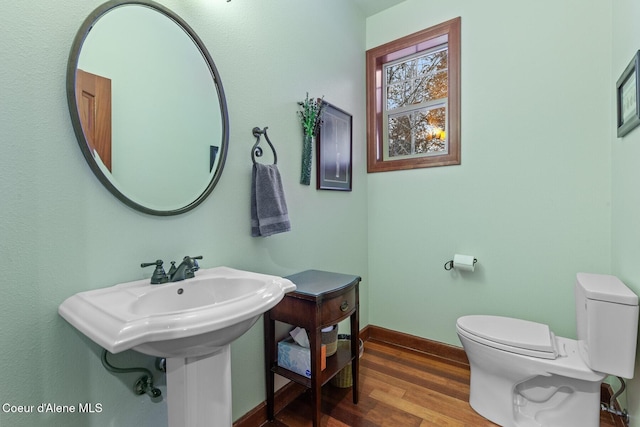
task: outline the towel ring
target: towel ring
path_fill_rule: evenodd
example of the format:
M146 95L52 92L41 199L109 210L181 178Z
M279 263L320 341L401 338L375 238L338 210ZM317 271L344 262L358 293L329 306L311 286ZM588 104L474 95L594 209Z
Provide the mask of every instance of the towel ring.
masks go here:
M261 130L259 127L254 127L252 131L253 135L256 137L256 141L252 148L251 153L253 164L257 163L255 157L261 157L263 154L263 149L259 146L260 140L260 136L264 135L267 142L271 149L273 153L274 159L274 164L277 164L277 155L276 151L267 134L268 126Z

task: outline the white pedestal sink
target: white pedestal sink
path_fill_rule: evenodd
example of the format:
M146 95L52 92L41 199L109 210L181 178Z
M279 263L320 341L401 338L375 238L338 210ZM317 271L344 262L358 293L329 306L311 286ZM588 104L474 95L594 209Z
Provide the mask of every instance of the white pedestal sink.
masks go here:
M284 278L221 267L198 270L197 277L179 282L151 286L147 279L75 294L59 305L59 314L75 327L98 344L112 353L132 349L153 356L166 358L167 376L167 397L169 427L228 427L232 426L230 343L249 330L262 314L277 304L287 292L295 290L295 284Z
M222 350L212 355L188 358L170 358L166 359L167 377L167 396L169 427L186 426L223 426L228 427L232 426L231 401L231 372L230 345L225 345Z

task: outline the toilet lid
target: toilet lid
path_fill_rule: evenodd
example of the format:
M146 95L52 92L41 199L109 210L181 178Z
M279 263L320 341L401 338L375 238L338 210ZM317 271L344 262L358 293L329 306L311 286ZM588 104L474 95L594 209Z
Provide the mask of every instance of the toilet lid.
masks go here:
M519 319L498 316L480 315L472 315L459 318L457 324L460 331L465 333L469 338L494 347L520 354L535 357L554 359L558 356L555 343L555 336L547 325Z

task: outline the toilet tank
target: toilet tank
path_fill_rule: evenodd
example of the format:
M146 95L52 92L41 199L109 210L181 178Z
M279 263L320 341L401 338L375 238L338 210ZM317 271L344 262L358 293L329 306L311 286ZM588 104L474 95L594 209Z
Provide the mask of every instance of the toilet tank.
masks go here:
M607 374L629 378L633 378L638 330L638 296L615 276L598 274L578 273L575 288L576 314L578 345L580 353L583 359L592 370Z

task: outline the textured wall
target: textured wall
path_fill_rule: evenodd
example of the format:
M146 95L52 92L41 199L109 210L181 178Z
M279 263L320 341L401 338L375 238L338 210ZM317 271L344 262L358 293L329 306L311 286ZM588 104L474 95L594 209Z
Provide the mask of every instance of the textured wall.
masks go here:
M610 84L611 2L604 0L585 3L578 1L431 1L409 0L367 20L367 49L460 15L462 19L462 154L462 165L369 175L369 273L371 278L370 323L457 345L455 318L465 314L482 313L515 316L549 324L559 336L575 336L573 287L576 271L609 273L611 267L610 230L610 130L611 89ZM445 271L442 265L456 253L475 255L479 261L474 274L460 274Z
M366 181L364 167L364 55L365 19L354 7L339 0L319 2L288 0L275 2L163 1L195 29L209 49L221 74L229 104L231 128L230 148L225 171L211 197L193 211L179 217L161 218L133 212L108 193L93 176L77 146L67 110L64 84L67 57L74 35L84 19L101 1L47 1L36 6L22 2L4 2L0 16L0 124L2 151L0 157L0 258L5 268L0 305L3 324L0 328L0 404L37 405L44 402L68 405L90 402L103 404L102 414L0 414L0 426L91 426L164 425L166 417L165 404L152 404L146 396L136 397L129 391L135 376L110 374L101 367L98 347L76 331L56 314L59 303L74 293L150 276L138 266L142 261L179 259L185 255L204 255L203 268L221 265L283 275L314 267L363 275L363 324L366 324L367 268ZM299 185L301 130L295 113L307 90L354 114L354 189L353 193L321 192ZM293 231L264 239L249 237L250 148L255 141L250 132L254 126L269 126L269 134L277 148ZM232 346L234 418L241 416L264 400L261 322ZM115 362L151 365L152 359L130 352L113 357Z

